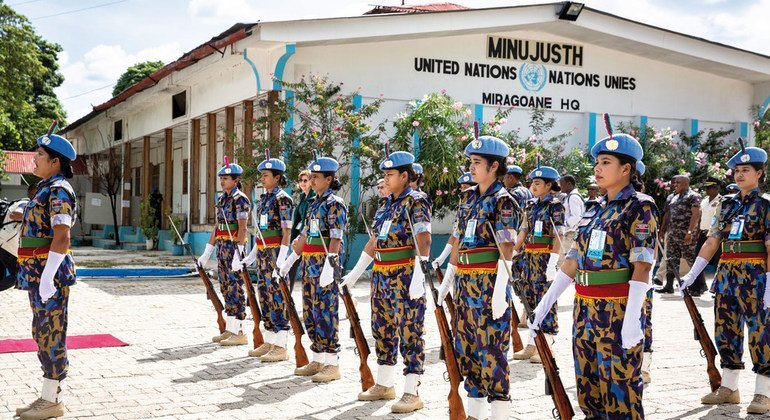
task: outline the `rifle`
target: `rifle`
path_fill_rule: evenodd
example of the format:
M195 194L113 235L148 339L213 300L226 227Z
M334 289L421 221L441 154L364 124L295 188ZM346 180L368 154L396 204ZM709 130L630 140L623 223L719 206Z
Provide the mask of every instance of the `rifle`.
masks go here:
M261 311L256 296L253 284L249 274L244 266L240 273L246 289L247 295L247 299L254 322L253 335L253 346L256 348L264 344L264 339L260 329L261 317ZM239 259L242 261L244 257L243 253L239 252L232 235L224 211L220 209L222 214L224 223L227 229L230 241L234 243L234 252L238 252Z
M444 353L444 359L450 384L450 390L448 397L450 419L454 420L466 418L463 403L458 391L460 383L462 380L456 355L452 341L452 334L444 310L438 297L438 291L435 285L435 274L429 261L425 261L420 258L421 254L410 215L406 213L406 217L409 223L410 231L417 253L417 260L421 266L423 272L428 280L435 305L434 313L436 317L440 335L441 343L441 347Z
M212 284L211 280L205 270L199 265L189 244L184 241L180 233L169 215L170 223L186 250L192 257L199 276L203 282L204 286L206 290L208 299L211 301L217 314L217 323L219 328L220 334L225 332L226 328L226 322L223 315L224 308L221 301L215 291Z
M552 412L554 418L561 419L572 419L574 412L559 375L559 369L544 335L540 329L536 329L535 343L542 362L546 377L545 388L546 395L551 395L555 407ZM512 284L518 295L523 296L523 287L520 281L513 280ZM526 299L522 299L522 303L527 313L530 314L530 320L534 319L533 308L530 307ZM495 234L492 235L501 258L504 254ZM511 271L507 264L504 264L510 278L513 279ZM490 231L494 232L492 224L487 222Z
M701 348L701 356L706 358L707 364L707 372L711 389L715 392L721 385L721 375L715 364L715 360L717 353L715 346L708 333L705 327L704 322L696 306L692 297L686 289L682 289L683 299L686 305L689 314L694 326L694 339L700 342ZM681 281L677 276L677 279L681 285Z
M310 364L302 342L302 336L305 332L297 312L295 304L289 289L287 283L280 275L275 277L279 284L280 289L287 304L287 308L290 322L295 338L295 342L294 346L296 367L298 368ZM257 234L262 242L263 248L268 255L273 266L277 268L277 263L273 254L267 247L258 225L255 225Z
M367 362L370 352L369 347L363 332L358 314L348 287L344 284L341 289L342 299L345 306L356 346L356 352L360 359L359 370L361 379L362 389L364 391L375 385L373 375L369 367ZM325 241L319 230L319 234L327 259L329 252ZM334 261L330 260L330 262L334 267L335 277L338 270ZM341 278L335 278L338 283L341 282Z

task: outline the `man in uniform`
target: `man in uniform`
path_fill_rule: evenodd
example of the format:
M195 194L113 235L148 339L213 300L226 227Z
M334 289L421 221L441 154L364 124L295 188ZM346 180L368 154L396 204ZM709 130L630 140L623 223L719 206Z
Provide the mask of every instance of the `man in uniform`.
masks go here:
M720 184L719 180L713 177L709 177L703 185L706 195L702 200L700 206L701 215L700 218L700 231L695 253L697 255L708 237L709 230L716 216L716 211L722 200L722 196L719 192L720 188ZM699 296L708 289L706 283L705 276L702 272L697 278L690 289L690 294L694 296ZM716 266L719 260L720 252L717 252L709 263Z
M673 286L674 280L678 275L680 268L680 259L684 258L690 267L695 261L695 248L700 220L700 208L701 196L691 189L689 175L677 175L671 180L675 191L666 200L663 219L661 224L660 233L663 238L668 232L666 251L666 283L664 287L656 291L660 293L673 293Z
M511 195L516 201L520 209L524 209L526 206L526 201L532 199L533 195L529 189L526 186L522 185L520 180L523 172L521 167L514 165L508 165L506 174L503 178L503 183L505 187Z

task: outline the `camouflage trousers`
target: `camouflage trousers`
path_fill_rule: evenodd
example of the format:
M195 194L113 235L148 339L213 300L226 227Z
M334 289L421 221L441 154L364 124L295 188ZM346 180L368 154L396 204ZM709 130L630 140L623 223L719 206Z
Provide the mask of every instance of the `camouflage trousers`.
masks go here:
M644 337L644 352L652 352L652 345L653 341L652 330L652 319L653 297L653 289L649 289L647 293L644 304L643 315Z
M425 358L423 338L426 306L426 300L425 296L415 299L410 299L407 293L397 293L393 288L408 288L413 271L413 263L388 272L373 270L371 302L372 312L372 331L374 339L378 365L387 365L394 366L397 362L397 356L400 351L405 367L403 371L404 375L411 374L423 374ZM388 284L391 290L382 290L377 285Z
M56 380L62 380L66 378L69 364L66 346L69 288L68 286L59 287L53 297L43 304L38 293L39 283L30 283L28 291L31 309L33 314L32 325L32 336L38 346L37 356L41 363L45 378Z
M262 249L257 252L257 277L256 286L258 290L258 295L261 314L265 329L268 331L276 332L289 329L288 313L285 301L278 282L283 280L273 278L272 274L275 268L274 262L277 258L278 248L269 248L270 255Z
M644 419L642 403L643 381L641 376L642 348L641 344L627 350L622 347L621 331L627 298L590 298L577 295L574 304L573 349L578 403L587 418L618 419Z
M232 271L231 267L234 254L236 250L234 242L222 239L217 239L216 243L217 249L218 271L218 280L220 285L220 289L225 301L225 313L229 316L233 316L242 321L246 316L245 311L246 299L243 287L243 280L239 274Z
M532 283L526 281L522 283L524 295L529 306L534 309L544 296L550 286L551 282L538 282ZM557 314L558 308L558 304L555 302L544 318L540 326L541 331L545 334L556 335L558 332L558 318ZM522 320L522 322L526 322L526 320Z
M511 312L510 305L502 317L496 320L492 316L492 297L496 273L473 273L460 269L456 279L454 298L457 314L453 328L454 334L454 348L457 355L461 375L465 378L464 386L470 398L487 398L491 400L509 400L509 367L507 358L511 337Z
M668 235L666 250L666 275L670 278L674 278L679 275L680 265L680 260L685 259L691 268L696 258L695 250L697 243L697 236L694 236L689 246L684 243L686 231L672 230Z
M764 309L762 299L764 288L761 277L742 284L733 284L733 293L724 293L718 292L715 296L715 339L721 362L721 367L735 370L745 368L742 360L744 341L744 326L747 326L749 351L753 366L753 372L765 376L770 376L770 310Z
M333 282L325 287L320 286L320 268L323 264L324 260L323 254L319 255L313 254L309 255L303 255L300 271L302 278L303 312L305 329L311 341L310 349L317 353L336 353L340 350L339 339L339 290L337 282Z

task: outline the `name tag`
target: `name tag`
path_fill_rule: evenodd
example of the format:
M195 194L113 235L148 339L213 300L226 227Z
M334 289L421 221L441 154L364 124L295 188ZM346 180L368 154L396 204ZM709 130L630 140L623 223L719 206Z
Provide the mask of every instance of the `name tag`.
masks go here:
M266 230L268 226L268 215L266 214L261 214L260 217L259 226L261 230Z
M594 229L591 233L587 255L590 259L599 260L603 259L604 250L606 241L606 232L602 230Z
M727 239L734 240L740 240L742 236L744 227L744 219L742 215L739 219L733 221L731 226L730 233Z
M543 221L539 220L535 222L534 231L534 236L537 237L542 237L543 235Z
M467 223L465 231L464 240L465 243L469 243L474 241L475 239L475 234L477 225L477 221L476 219L472 219L467 222Z
M315 237L316 237L320 236L319 221L319 219L311 219L310 222L309 235Z
M392 220L387 220L385 221L384 221L379 232L377 239L382 240L388 239L387 238L392 224Z

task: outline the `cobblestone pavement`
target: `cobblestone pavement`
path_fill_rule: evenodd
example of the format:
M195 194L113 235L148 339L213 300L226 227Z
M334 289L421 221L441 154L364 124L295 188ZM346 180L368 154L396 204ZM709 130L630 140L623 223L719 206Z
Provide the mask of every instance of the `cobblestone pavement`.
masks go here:
M239 418L394 418L386 402L364 403L355 400L360 387L353 341L349 338L347 321L341 321L342 352L340 361L343 380L317 386L306 379L293 376L293 352L289 362L265 364L247 356L246 346L225 348L211 343L210 338L217 333L214 314L197 278L172 279L89 279L80 281L71 291L69 334L109 333L128 343L129 347L72 350L70 371L64 395L69 417L126 418L168 417L173 418L201 418L216 417ZM753 394L754 377L749 370L741 376L740 386L744 403L738 406L704 407L698 402L701 396L709 391L704 359L700 357L698 343L693 340L692 326L681 298L675 295L657 296L654 313L655 353L652 369L653 383L645 390L644 403L648 418L744 418L746 407ZM0 354L0 418L11 418L15 408L37 399L42 375L35 353ZM511 361L512 393L511 418L550 419L551 399L543 394L544 375L540 365ZM426 319L427 363L420 390L426 408L405 418L446 418L448 383L443 381L444 367L439 358L439 340L432 311ZM0 338L29 338L31 316L25 291L10 290L0 294ZM560 300L559 317L562 332L557 338L555 352L565 385L576 411L574 374L570 346L572 291L568 290ZM362 279L353 290L366 335L371 333L367 282ZM696 300L709 331L714 327L711 295ZM377 371L373 353L369 360L370 368ZM396 386L399 396L404 382L399 379ZM294 299L299 303L299 293L295 290ZM253 324L246 321L249 332Z

